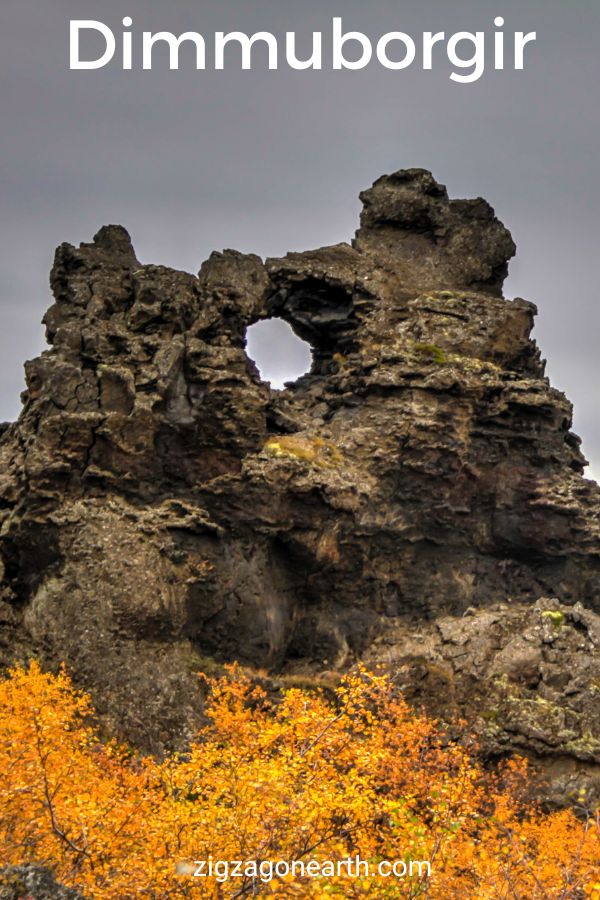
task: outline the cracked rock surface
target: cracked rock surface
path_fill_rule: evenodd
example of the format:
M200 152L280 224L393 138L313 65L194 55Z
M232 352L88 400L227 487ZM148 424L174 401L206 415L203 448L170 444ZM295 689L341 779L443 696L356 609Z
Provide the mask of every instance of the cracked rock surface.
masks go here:
M426 170L406 170L381 179L363 195L362 221L354 242L267 260L229 250L209 256L197 276L139 262L124 228L107 226L88 244L59 246L51 276L54 301L44 318L50 350L26 365L27 388L19 421L0 429L0 658L4 665L33 653L51 667L64 660L80 685L90 690L106 726L151 752L186 742L198 722L202 704L196 670L231 659L276 673L340 671L361 657L413 673L404 687L417 703L467 712L479 722L490 755L519 751L545 763L558 795L583 771L591 791L598 784L597 615L600 611L600 489L582 476L585 466L567 398L551 386L531 334L536 308L522 299L504 299L501 286L516 247L485 200L453 200ZM283 391L270 390L245 352L246 328L270 316L283 318L313 348L313 370ZM435 698L427 667L453 687ZM548 632L552 609L561 630Z

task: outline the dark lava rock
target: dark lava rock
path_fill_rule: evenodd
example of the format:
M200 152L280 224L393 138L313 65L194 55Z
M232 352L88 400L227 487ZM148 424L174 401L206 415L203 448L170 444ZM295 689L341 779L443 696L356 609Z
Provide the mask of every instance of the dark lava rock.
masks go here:
M52 873L46 869L31 865L6 867L0 870L0 900L84 900L83 895L76 891L62 886L55 879Z
M549 382L531 332L536 308L522 299L504 300L501 287L515 244L485 200L452 200L427 171L407 170L381 179L363 195L364 209L355 242L263 261L231 250L210 255L197 276L138 262L126 231L113 226L101 230L92 243L58 248L51 279L55 302L44 318L51 349L26 366L27 388L20 420L0 432L0 659L6 663L33 651L50 666L64 660L80 685L89 689L107 726L149 751L185 743L199 720L200 690L194 671L232 659L277 673L344 669L358 659L403 658L406 635L432 633L446 621L476 630L501 603L522 611L479 668L469 672L469 691L454 691L459 709L481 685L485 694L493 678L505 678L528 699L547 685L555 705L562 689L557 671L580 671L584 656L597 662L597 643L582 651L564 642L547 682L547 647L525 639L522 632L540 597L555 597L561 611L578 609L587 617L600 612L600 489L582 476L586 463L572 429L572 405ZM246 328L273 315L286 320L313 348L313 370L283 391L270 391L245 353ZM597 752L576 750L585 725L591 747L600 735L585 689L569 707L569 728L545 732L543 715L531 729L505 726L492 752L524 751L594 770ZM453 642L439 639L435 652L451 667L459 655ZM417 702L430 695L423 678L406 688Z
M591 809L600 802L600 616L579 604L566 606L553 599L542 598L534 604L495 603L484 610L470 610L462 617L445 616L413 627L399 621L375 640L364 656L368 665L382 665L393 674L407 698L447 720L452 713L467 719L471 729L476 732L483 754L490 759L499 759L516 752L535 761L543 760L547 784L542 787L541 799L551 808L571 804Z

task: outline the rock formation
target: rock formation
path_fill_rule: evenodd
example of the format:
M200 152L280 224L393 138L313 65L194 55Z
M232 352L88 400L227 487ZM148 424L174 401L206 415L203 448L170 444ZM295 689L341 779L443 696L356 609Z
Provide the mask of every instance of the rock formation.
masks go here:
M83 896L77 891L65 887L59 884L50 870L32 865L12 866L0 869L0 900L84 900Z
M80 685L90 689L106 726L151 752L186 742L201 713L197 670L230 660L266 670L275 678L340 671L360 658L395 668L411 697L442 713L466 709L490 756L518 751L546 761L555 800L575 783L598 790L600 754L600 531L598 486L582 477L585 461L571 426L573 409L563 394L551 387L531 332L536 308L525 300L504 300L501 287L515 246L485 200L452 200L427 171L409 169L381 179L361 196L365 210L354 242L269 260L228 250L210 255L197 276L139 262L124 228L104 227L90 244L59 246L50 280L55 302L44 318L50 350L26 366L27 388L19 421L0 430L0 656L4 664L35 654L50 666L64 660ZM283 391L271 391L245 353L246 329L274 315L287 321L313 348L313 370Z

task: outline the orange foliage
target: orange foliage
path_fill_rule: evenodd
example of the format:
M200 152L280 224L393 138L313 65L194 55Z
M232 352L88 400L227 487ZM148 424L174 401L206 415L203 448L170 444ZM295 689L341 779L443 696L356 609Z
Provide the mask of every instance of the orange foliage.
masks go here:
M271 897L426 898L466 900L600 897L600 838L597 820L581 821L568 811L545 816L523 800L527 776L524 763L512 762L501 775L486 775L468 749L446 739L436 723L411 711L387 679L360 671L344 680L334 699L292 688L279 703L271 706L264 692L234 667L227 679L212 679L207 726L188 753L162 761L136 758L115 744L101 744L90 722L90 700L76 691L65 673L51 677L33 663L28 670L16 668L0 686L0 864L34 862L50 866L64 884L77 887L89 898ZM350 856L368 860L429 860L431 878L327 877L311 880L274 878L269 884L239 879L220 884L214 879L194 879L182 863L198 860L339 860Z

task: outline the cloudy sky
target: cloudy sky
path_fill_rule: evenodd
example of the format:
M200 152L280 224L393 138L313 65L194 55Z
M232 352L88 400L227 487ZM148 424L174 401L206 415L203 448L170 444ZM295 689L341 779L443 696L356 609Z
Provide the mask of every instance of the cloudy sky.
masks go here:
M59 242L88 240L103 223L121 223L130 229L140 259L195 271L211 250L232 247L269 256L350 239L358 223L358 192L382 173L409 166L429 167L454 196L485 196L512 231L520 251L507 284L507 295L532 299L541 309L536 331L552 380L576 403L575 425L596 475L600 477L600 414L597 399L600 370L600 305L597 273L600 206L599 146L600 124L600 4L593 0L169 0L2 0L0 15L0 195L3 215L0 249L0 422L18 415L23 361L43 349L41 318L50 301L47 281L54 248ZM342 15L345 28L377 36L389 32L492 30L494 17L504 16L507 31L538 31L538 42L528 50L525 72L489 70L481 80L465 87L449 81L450 68L441 56L433 70L387 71L375 64L358 72L268 71L264 65L248 73L233 65L223 72L167 71L165 61L154 70L125 72L114 65L93 72L69 72L69 19L97 19L120 33L122 16L133 16L135 30L213 33L220 30L298 32L300 43L314 30L330 33L332 17ZM294 351L279 337L271 343L273 380L294 376ZM264 361L265 341L257 339L252 348Z

